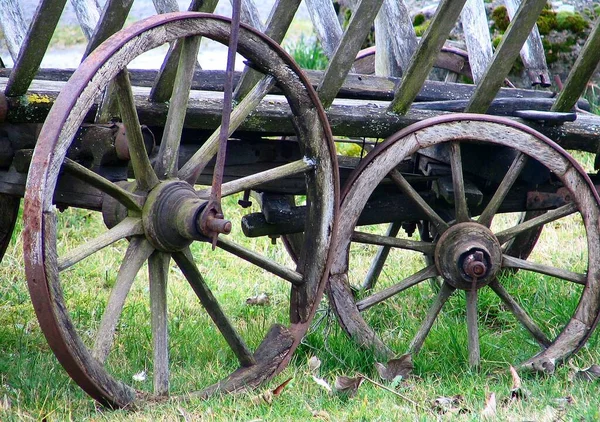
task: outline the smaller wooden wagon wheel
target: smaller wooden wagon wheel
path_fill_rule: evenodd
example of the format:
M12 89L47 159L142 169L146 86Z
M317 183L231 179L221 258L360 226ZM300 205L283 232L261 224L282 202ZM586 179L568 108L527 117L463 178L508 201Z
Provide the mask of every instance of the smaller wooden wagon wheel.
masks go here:
M594 185L576 161L556 144L530 128L505 118L464 114L428 119L406 128L379 145L352 174L342 192L342 204L330 280L330 300L345 331L360 344L387 358L407 352L434 359L435 353L448 353L449 343L464 345L465 353L457 358L476 366L482 361L521 363L521 367L552 372L556 364L581 348L598 322L600 307L600 202ZM380 280L376 288L358 293L350 289L355 272L353 264L361 260L361 249L369 245L390 245L395 251L432 255L435 259L429 264L399 265L389 269L387 284ZM426 220L435 227L440 237L426 241L388 236L359 225L387 218L398 209L378 208L375 187L381 188L382 180L394 188L402 208L411 209L416 220ZM443 181L450 192L455 219L449 222L440 216L439 199L418 175L396 170L408 158L433 152L446 156L449 174L435 183L440 188ZM508 255L503 247L516 237L542 225L567 225L575 233L568 247L555 239L538 242L528 260ZM502 222L504 212L521 212L535 197L556 199L538 217L511 223ZM511 158L500 171L489 177L475 167L482 154L502 153ZM438 275L444 280L439 292L433 292L424 281ZM495 335L510 330L507 348L497 344ZM474 183L483 193L483 199L474 201L469 191ZM568 260L556 262L553 257L563 255L568 250L577 252ZM431 335L447 327L442 335ZM462 289L465 299L457 295Z
M191 253L196 241L210 249L209 241L200 224L206 194L194 189L195 176L217 151L209 151L178 166L179 147L196 56L194 48L200 35L227 44L231 32L229 19L200 13L172 13L147 18L114 35L99 47L78 68L57 99L40 134L29 171L25 201L25 225L24 240L28 283L37 316L52 350L73 379L93 398L111 407L133 406L138 402L197 389L199 396L254 387L284 369L308 327L323 291L329 264L328 252L333 233L339 192L333 142L327 120L312 86L290 57L274 41L246 26L241 27L237 51L258 70L273 77L286 98L303 156L301 160L260 174L259 182L276 182L292 174L301 175L307 204L306 238L296 267L286 267L262 249L255 250L219 235L215 250L199 259ZM94 108L96 96L112 81L116 81L121 116L126 130L135 181L112 182L65 157L79 126ZM147 50L178 40L184 45L160 149L153 167L145 149L133 95L124 68L130 61ZM212 254L230 254L263 269L262 278L283 292L277 300L284 304L281 312L262 311L260 321L246 320L227 308L228 290L235 291L248 270L240 265L210 269ZM219 344L192 344L169 347L169 333L174 326L198 324L180 314L177 322L171 322L171 314L177 314L177 303L167 310L168 284L173 280L170 260L176 263L195 295L198 308L207 310L206 324L197 326L199 331L218 330L222 337ZM77 279L77 263L87 258L109 252L119 241L128 243L122 262L106 270L115 280L108 300L102 293L108 289L94 286L100 294L89 309L77 309L70 301L70 280ZM81 198L78 206L100 212L109 228L95 238L78 242L71 238L54 203L71 199L58 196L63 173L91 188L89 198ZM149 322L138 327L127 327L128 321L119 322L128 302L134 279L142 279L144 263L148 263L148 293L150 297ZM121 340L126 330L131 337L127 342L149 350L142 366L150 373L146 392L140 392L130 375L141 363L130 362ZM223 197L253 188L257 182L253 175L222 184ZM187 358L178 349L204 351L197 359L215 362L185 371L181 367ZM227 232L231 225L217 217L210 223ZM214 375L224 366L232 373L220 382ZM180 387L193 369L198 380L187 386ZM83 325L78 315L87 314L98 317ZM239 294L242 300L257 293L250 289ZM239 225L234 222L232 231L239 231ZM225 219L232 215L224 209Z

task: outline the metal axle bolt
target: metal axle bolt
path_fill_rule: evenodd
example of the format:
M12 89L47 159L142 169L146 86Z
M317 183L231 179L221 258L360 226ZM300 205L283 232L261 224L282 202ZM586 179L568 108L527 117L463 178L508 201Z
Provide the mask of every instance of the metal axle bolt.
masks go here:
M487 263L485 259L484 253L481 251L475 251L466 256L463 262L463 270L465 274L473 278L482 278L487 272Z

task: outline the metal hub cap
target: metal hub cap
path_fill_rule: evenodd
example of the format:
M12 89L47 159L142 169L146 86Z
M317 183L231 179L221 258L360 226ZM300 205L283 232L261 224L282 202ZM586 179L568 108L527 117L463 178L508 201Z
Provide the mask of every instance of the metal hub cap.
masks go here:
M142 212L142 219L146 236L156 249L166 252L172 252L182 250L194 241L203 238L197 224L200 213L206 204L206 201L199 199L195 191L188 183L181 181L166 181L160 183L149 193Z
M472 222L468 222L453 225L441 236L436 246L435 255L435 263L440 273L446 281L456 288L465 290L478 289L486 285L493 280L500 267L502 256L500 244L492 232L485 226Z

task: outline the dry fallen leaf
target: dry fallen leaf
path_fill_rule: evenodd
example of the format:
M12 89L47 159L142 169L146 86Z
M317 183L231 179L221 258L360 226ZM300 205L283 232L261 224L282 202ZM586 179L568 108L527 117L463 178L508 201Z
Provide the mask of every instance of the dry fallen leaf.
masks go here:
M481 417L484 419L490 419L495 417L496 415L496 400L495 393L490 393L490 394L486 400L486 405L482 412L481 413Z
M308 363L309 369L311 373L316 373L320 367L321 365L321 360L315 356L313 356L309 359Z
M593 365L588 368L583 370L578 371L573 375L574 380L583 381L592 381L600 379L600 365Z
M251 398L251 402L255 405L260 405L264 403L271 405L273 400L273 394L272 392L268 390L258 395Z
M267 306L270 304L270 300L268 294L264 293L261 293L256 296L251 297L246 299L246 303L247 305L258 306Z
M278 396L289 383L293 378L294 377L290 377L274 389L272 392L274 396Z
M450 413L465 413L469 411L462 406L464 401L463 395L456 395L451 397L439 397L431 402L431 406L434 411L441 414Z
M134 374L132 377L133 380L138 382L142 382L146 380L147 376L146 372L145 371L141 371L141 372Z
M353 397L356 393L361 384L364 382L364 378L359 376L353 378L344 376L340 376L336 378L334 386L334 390L338 393L344 394L349 397Z
M315 382L326 390L330 393L333 391L330 385L323 379L317 377L313 375L312 378Z
M192 418L186 410L179 406L178 405L177 409L184 421L184 422L188 422L192 421Z
M378 372L380 376L383 380L389 381L393 381L399 377L405 378L409 376L412 372L414 368L411 354L406 354L396 359L393 359L384 364L377 362L375 365Z
M528 398L529 392L522 388L522 383L520 378L515 368L511 364L509 367L513 382L512 388L510 392L510 400L524 400Z
M7 395L5 394L0 401L0 411L9 411L11 408L11 402Z
M331 420L330 416L327 411L322 410L318 410L320 411L313 411L312 414L313 418L315 418L329 421L330 420Z

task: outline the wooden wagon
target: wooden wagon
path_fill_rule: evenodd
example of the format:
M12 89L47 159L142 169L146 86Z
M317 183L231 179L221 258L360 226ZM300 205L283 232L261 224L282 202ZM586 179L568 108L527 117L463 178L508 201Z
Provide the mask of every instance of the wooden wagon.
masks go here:
M365 310L402 295L408 289L430 279L434 297L418 331L408 335L410 353L419 353L441 309L456 290L464 290L469 362L480 366L478 299L483 290L493 290L539 350L521 366L552 373L555 365L582 347L598 322L600 307L600 206L594 174L588 174L564 149L597 153L600 118L584 111L588 103L579 100L600 59L598 24L594 25L561 91L502 87L519 53L534 87L551 84L535 22L546 0L505 1L512 23L493 52L483 0L442 0L420 41L403 0L367 0L351 2L352 17L343 29L330 0L306 0L315 31L330 62L325 71L302 71L280 45L301 0L278 0L264 25L252 0L234 3L233 20L212 14L217 0L192 0L188 12L179 12L175 0L154 0L158 14L123 28L133 1L108 0L101 9L95 0L71 0L88 43L82 63L75 71L39 68L67 0L41 0L28 26L18 0L2 0L2 28L14 64L2 70L0 180L2 231L0 251L6 251L23 196L25 264L30 293L43 332L62 366L87 393L103 404L117 408L179 394L170 379L167 291L171 259L175 262L240 365L222 382L208 379L198 396L256 386L282 370L305 334L326 289L343 328L361 344L387 357L404 351L392 350L364 316ZM270 325L255 348L250 347L204 278L199 264L212 256L193 256L192 244L206 243L263 269L286 285L287 322ZM111 363L120 316L133 282L147 261L152 333L152 391L141 392L119 377L118 364ZM69 302L69 280L77 263L126 239L126 255L116 264L114 285L94 328L81 327ZM566 294L580 298L554 331L544 328L502 281L506 274L524 270L536 276L550 276L573 288ZM543 226L577 215L587 254L571 269L528 260ZM70 206L100 212L107 230L92 239L73 245L60 212ZM376 284L392 248L424 254L426 266L388 286ZM227 233L240 227L247 237L280 237L294 263L286 267L268 255L228 239ZM201 70L196 63L201 37L231 46L226 71ZM352 243L379 246L367 279L360 287L349 282ZM146 51L168 45L156 70L127 69L127 64ZM444 44L460 19L468 54ZM335 144L359 143L362 157L338 157ZM509 228L491 225L497 213L523 213ZM251 201L261 206L232 223L230 206L248 207ZM362 43L374 24L377 41L376 48L359 54ZM427 80L434 65L449 72L445 81ZM244 57L245 70L234 73L231 67L235 50ZM385 234L355 228L386 224ZM403 227L407 233L420 232L418 240L396 236ZM457 83L459 73L469 75L475 84ZM239 205L221 199L242 192Z

